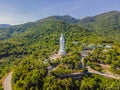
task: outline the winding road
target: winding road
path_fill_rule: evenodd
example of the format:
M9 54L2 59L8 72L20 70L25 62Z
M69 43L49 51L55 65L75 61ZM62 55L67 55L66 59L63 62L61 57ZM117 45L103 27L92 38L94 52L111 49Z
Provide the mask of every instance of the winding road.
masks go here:
M12 85L11 80L12 82L12 76L13 72L10 72L6 78L5 79L3 84L4 86L4 90L12 90Z
M120 79L120 76L116 75L118 76L106 73L102 73L93 69L89 66L87 66L88 71L89 73L98 74L105 77L116 79ZM84 53L84 51L81 52L82 58L81 56L80 60L82 63L83 68L84 66L83 59L84 61L84 59L87 55L88 54ZM100 64L98 64L105 68L110 66L107 65L101 64Z
M12 82L12 76L13 72L10 72L6 78L5 79L3 83L4 87L4 90L12 90L12 85L11 80ZM93 69L89 66L87 66L89 74L90 73L92 73L101 75L107 77L116 79L120 79L120 76L110 75L112 74L102 73L97 71ZM83 59L88 55L83 55L83 53L81 59L80 57L80 61L81 61L83 66L84 66L83 63ZM48 67L47 67L49 71L52 71L55 67L50 66ZM76 75L80 73L78 73L73 73L73 75Z
M120 79L120 77L118 76L113 75L105 73L102 73L97 71L93 69L89 66L87 66L88 70L89 73L100 74L98 75L104 76L109 78Z

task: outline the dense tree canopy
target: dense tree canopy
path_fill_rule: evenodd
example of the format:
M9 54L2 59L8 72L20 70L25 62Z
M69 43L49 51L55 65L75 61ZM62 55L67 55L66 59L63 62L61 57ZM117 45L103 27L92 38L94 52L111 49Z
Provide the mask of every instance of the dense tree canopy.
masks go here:
M90 18L85 19L82 21L77 20L69 16L57 17L58 16L53 17L49 17L32 23L28 23L20 25L18 25L3 29L0 29L0 80L0 84L2 81L2 77L11 70L14 71L12 80L13 84L13 89L16 90L72 90L90 90L105 89L105 88L109 89L113 89L114 87L119 88L120 84L120 81L107 78L97 75L86 75L76 80L70 77L61 79L60 76L62 75L66 76L74 72L81 73L85 72L85 68L81 68L81 64L80 60L81 56L81 51L91 44L96 44L95 49L84 59L84 63L99 71L104 72L99 64L105 64L110 66L109 70L116 74L120 74L120 57L119 28L119 12L110 12L105 14L104 14ZM58 53L59 47L59 38L61 33L63 33L65 37L65 47L67 54L61 58L52 61L48 59L52 54ZM104 45L112 45L112 49L106 49ZM50 73L48 70L49 65L54 68ZM97 45L103 45L103 47L97 47ZM85 26L85 28L82 27Z

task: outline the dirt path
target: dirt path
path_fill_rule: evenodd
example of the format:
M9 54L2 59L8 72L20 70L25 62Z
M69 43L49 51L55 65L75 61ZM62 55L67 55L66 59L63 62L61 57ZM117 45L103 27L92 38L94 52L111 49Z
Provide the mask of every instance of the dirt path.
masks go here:
M120 77L119 76L115 76L110 74L104 73L99 72L93 69L89 66L86 68L88 68L88 72L97 74L107 77L116 79L120 79Z
M4 90L12 90L12 86L11 81L13 72L10 72L6 78L5 79L3 84L4 86Z

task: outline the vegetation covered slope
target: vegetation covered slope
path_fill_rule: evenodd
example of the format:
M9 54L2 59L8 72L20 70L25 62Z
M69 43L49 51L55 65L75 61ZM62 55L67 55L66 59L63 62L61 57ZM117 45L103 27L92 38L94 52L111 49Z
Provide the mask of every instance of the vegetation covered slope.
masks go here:
M79 21L79 23L85 27L86 27L90 30L94 30L98 35L107 36L107 37L112 39L115 40L119 41L120 33L119 35L120 31L120 12L116 11L112 11L108 12L94 16L95 17L87 17Z
M11 69L13 69L10 67L17 66L24 57L26 57L26 55L32 55L36 58L41 60L41 61L49 57L49 56L57 51L58 51L59 43L59 38L61 33L64 33L65 36L69 38L66 38L67 43L66 43L68 51L73 50L71 49L75 47L71 47L73 43L72 42L77 40L81 41L83 40L78 40L82 38L80 37L84 37L88 36L89 37L92 33L83 28L82 28L78 25L72 25L68 23L66 23L62 21L57 20L53 20L49 19L51 20L40 21L42 22L37 22L33 25L31 27L27 28L25 28L29 26L24 25L21 27L20 32L21 33L18 33L18 29L21 25L20 26L16 26L17 29L11 34L10 33L11 37L12 38L8 38L4 40L1 40L0 43L1 48L0 49L0 59L1 57L0 63L1 61L0 68L1 66L0 73L0 78L1 78ZM7 31L10 31L10 29L8 28L9 30ZM16 31L16 34L12 34L15 33ZM15 26L11 27L14 28L14 27ZM87 38L84 39L87 40ZM7 65L8 67L8 68L6 67Z
M51 16L47 18L45 18L35 22L32 22L20 25L16 25L12 27L10 27L6 29L0 29L0 40L5 40L3 39L9 38L13 36L14 38L14 35L21 33L37 24L37 23L41 23L52 20L57 20L62 21L68 23L81 25L83 27L94 32L96 32L97 35L108 36L108 38L113 37L110 39L117 40L118 40L119 34L118 34L120 31L120 12L118 11L112 11L108 12L96 15L97 16L89 17L91 16L81 19L76 19L68 15L60 16Z
M21 25L17 25L5 28L0 28L0 40L4 40L10 38L15 36L13 35L17 35L23 32L29 28L35 25L33 24L35 23L30 22L30 23L23 24Z
M7 28L11 26L12 25L6 24L0 24L0 28Z
M68 55L64 62L59 62L63 64L68 64L68 68L73 66L77 68L78 70L78 66L76 62L78 60L72 55L79 55L80 57L80 52L82 49L81 45L85 43L88 44L92 43L96 44L100 44L106 42L111 42L115 44L118 39L114 40L114 35L115 34L110 34L112 38L108 39L109 33L106 33L108 36L103 35L100 38L100 34L96 33L97 29L95 30L91 25L91 28L89 29L82 28L78 22L78 20L76 21L75 19L68 16L63 16L65 17L51 17L47 18L31 23L29 23L21 25L14 26L6 29L1 29L0 46L3 48L0 48L0 73L0 78L1 78L14 67L16 68L13 75L14 76L13 81L14 85L14 89L21 90L27 90L32 89L30 90L45 89L49 89L51 90L59 88L60 89L77 89L81 88L81 90L84 89L95 89L100 88L101 84L102 85L106 88L109 83L106 78L106 82L108 82L104 85L103 85L104 81L103 79L95 79L95 76L89 76L84 78L77 81L71 80L71 77L70 79L58 80L53 76L49 77L50 76L46 77L47 70L46 69L47 65L42 63L45 59L49 59L49 57L53 54L58 52L59 48L59 38L61 33L63 33L65 37L66 45L66 50ZM109 86L111 87L112 89L115 85L117 81L112 80L110 81L114 84ZM91 83L86 86L85 82L91 82ZM51 81L53 86L48 86ZM99 81L99 85L95 84L95 83ZM5 68L7 64L8 68ZM61 84L59 83L64 83L66 84ZM115 33L116 36L118 34L116 33ZM87 80L88 77L91 77ZM111 30L115 32L117 31ZM93 80L94 82L93 84L92 82ZM89 79L93 78L92 80ZM29 78L32 77L31 79Z

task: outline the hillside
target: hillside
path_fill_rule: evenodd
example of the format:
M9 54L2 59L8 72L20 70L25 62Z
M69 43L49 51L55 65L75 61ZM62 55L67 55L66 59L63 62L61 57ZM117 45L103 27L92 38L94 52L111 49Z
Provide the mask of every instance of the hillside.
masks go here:
M47 18L46 18L42 20L51 19L60 20L65 22L74 24L79 22L80 21L68 15L63 15L65 16L51 16ZM40 19L40 21L41 21L41 20Z
M1 71L0 78L1 78L14 67L16 67L17 70L22 64L20 63L25 62L26 62L27 56L31 62L35 60L39 61L41 65L41 61L45 60L46 58L50 57L50 55L58 52L59 48L59 38L61 33L63 33L65 35L66 43L67 49L66 47L67 53L69 50L69 52L74 50L76 52L78 48L76 48L73 44L74 41L81 43L89 39L86 37L91 37L89 36L93 34L86 29L82 28L78 25L73 25L60 20L50 19L49 19L42 21L33 23L20 25L5 29L7 34L10 35L7 39L1 40L0 43L1 48L0 49L0 68L1 66L0 73ZM39 64L38 66L36 66L36 64L34 69L37 67L39 68ZM36 58L37 59L32 59L32 58ZM15 70L15 72L19 72L17 71ZM26 65L23 66L27 67ZM31 59L29 58L30 56L31 58ZM9 67L6 67L7 66Z
M98 35L107 36L107 37L112 39L115 40L119 40L120 35L117 33L120 33L120 12L116 11L111 11L109 12L104 13L91 17L87 17L83 19L80 20L79 23L81 25L84 27L86 27L91 30L94 30Z
M17 25L13 26L6 29L2 28L4 29L0 29L0 40L3 40L9 38L13 36L14 38L14 35L21 33L39 23L41 23L41 24L47 21L51 21L55 20L62 21L66 23L74 24L82 26L84 28L86 28L91 31L95 33L100 36L107 36L107 38L111 38L114 42L114 40L119 41L119 40L118 36L119 38L120 36L118 33L120 32L120 12L116 11L112 11L104 13L91 17L89 16L85 18L81 19L76 19L68 15L60 16L52 16L39 20L35 22L25 23L27 24Z
M6 24L0 24L0 28L2 29L3 28L8 28L12 25Z
M15 47L14 49L16 48L16 44L17 46L21 48L20 50L24 48L29 48L26 50L33 48L31 49L35 50L43 46L44 46L44 48L46 47L51 48L53 46L57 45L58 48L59 38L60 34L63 33L64 33L64 34L67 38L66 37L66 41L70 41L68 43L75 41L77 41L83 37L85 37L89 36L91 32L90 32L87 30L83 28L82 28L78 25L72 25L68 23L62 22L64 21L54 20L50 20L52 19L48 20L47 18L47 20L40 22L34 23L34 25L28 24L29 25L24 24L26 25L15 26L9 29L9 32L11 36L12 37L7 39L9 40L5 40L4 43L11 43L9 44L11 45L7 47L3 46L6 48L1 48L1 52L0 57L8 56L8 53L11 53L11 55L15 52L12 52L15 51L17 54L17 50L14 50L11 47ZM4 50L8 51L7 54L5 54ZM50 44L50 46L46 45L46 43ZM11 52L7 50L13 50L13 51ZM18 51L20 55L23 51L21 51L21 53ZM3 44L2 40L1 43ZM10 49L7 48L9 48L10 46ZM8 44L4 44L6 45ZM14 43L15 45L13 45ZM37 44L37 48L36 46ZM57 47L56 49L58 49ZM2 53L3 51L4 53ZM25 53L25 50L24 51Z
M100 62L103 64L108 64L112 66L112 70L116 70L115 66L116 64L118 69L120 65L115 63L118 63L120 57L116 56L120 54L120 48L119 43L115 43L120 41L119 40L118 34L119 30L119 28L114 29L113 26L117 24L119 27L119 12L114 11L92 17L88 17L84 19L81 20L73 18L67 15L63 16L53 16L39 20L35 22L31 22L20 25L18 25L12 26L8 28L0 29L0 73L0 79L7 73L12 70L14 70L13 77L13 84L14 90L18 89L23 90L35 90L39 89L43 90L50 89L50 90L57 89L65 90L68 89L70 90L75 89L77 90L82 89L82 90L87 89L103 89L107 87L109 90L109 85L113 88L116 84L117 80L113 80L108 78L104 78L96 75L87 75L82 78L83 79L76 80L70 79L72 78L58 79L57 77L63 74L63 75L67 73L68 74L72 72L82 72L86 71L86 68L81 68L80 65L81 50L83 50L85 46L81 46L84 44L88 45L91 44L105 45L105 43L114 45L114 49L104 53L103 50L105 48L95 49L94 54L95 52L95 56L92 54L89 55L86 60L85 63L95 67L95 68L99 69L96 64L96 63ZM62 58L52 62L49 59L50 56L56 53L58 53L59 47L59 38L61 33L63 33L64 34L66 43L65 43L67 55L62 57ZM57 66L57 69L52 71L49 76L48 72L47 67L51 65L56 66ZM45 60L47 60L47 63L44 63ZM111 27L109 27L105 25L109 25ZM111 83L108 83L110 79ZM96 83L99 81L98 85ZM116 21L116 24L113 23ZM91 63L88 61L91 60ZM86 83L90 83L86 85ZM110 19L113 18L112 20Z
M30 22L31 23L20 24L22 25L17 25L6 28L1 28L0 31L0 40L5 40L3 39L11 38L13 36L14 38L14 35L19 34L25 31L26 29L34 26L34 23Z

